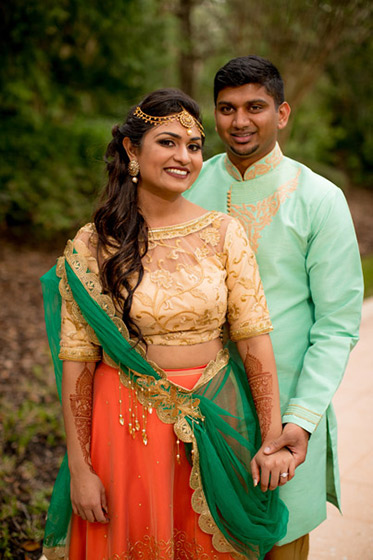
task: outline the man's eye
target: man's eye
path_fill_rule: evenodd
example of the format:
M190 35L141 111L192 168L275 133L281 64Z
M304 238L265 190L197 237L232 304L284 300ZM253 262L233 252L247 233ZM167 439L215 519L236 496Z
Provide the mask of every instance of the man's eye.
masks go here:
M232 112L232 107L228 107L228 106L226 107L222 107L220 108L220 112L224 114L228 114Z
M260 105L252 105L251 108L252 111L256 112L261 110L262 108L262 106Z

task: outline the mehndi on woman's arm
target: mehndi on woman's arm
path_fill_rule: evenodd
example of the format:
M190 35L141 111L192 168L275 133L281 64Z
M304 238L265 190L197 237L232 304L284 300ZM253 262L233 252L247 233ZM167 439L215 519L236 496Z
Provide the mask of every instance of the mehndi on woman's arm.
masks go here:
M262 490L273 489L285 483L294 476L294 460L290 452L286 448L271 456L266 456L263 451L267 444L282 433L282 427L278 381L275 360L269 334L264 334L237 342L237 347L244 365L248 381L257 413L262 439L262 445L251 464L254 484L261 482ZM288 478L281 477L281 473L288 473ZM267 461L267 457L272 457L272 461Z
M73 511L83 519L93 522L107 522L106 514L107 510L105 491L101 481L94 471L90 455L93 393L93 379L96 362L86 362L64 361L63 366L62 391L62 402L67 444L67 448L71 481L71 499Z

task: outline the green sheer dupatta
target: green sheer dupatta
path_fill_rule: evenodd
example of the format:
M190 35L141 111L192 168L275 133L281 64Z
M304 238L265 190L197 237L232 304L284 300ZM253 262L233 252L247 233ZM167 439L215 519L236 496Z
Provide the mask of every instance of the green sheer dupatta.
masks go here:
M206 532L211 534L216 551L228 552L235 558L261 559L272 546L285 535L288 516L287 509L279 499L277 491L262 493L259 487L254 488L250 472L250 461L259 444L257 423L245 374L241 366L228 358L227 351L222 351L215 362L208 364L202 381L191 391L183 391L168 381L163 371L146 360L139 349L132 347L125 324L115 315L114 305L108 295L101 294L98 277L90 272L84 258L73 250L72 244L68 244L64 259L60 259L57 271L67 297L73 298L107 356L121 371L122 382L127 385L129 379L139 388L147 404L153 406L162 422L173 423L175 433L193 454L190 484L193 490L192 506L199 516L199 525ZM48 515L44 542L46 550L64 546L71 512L69 493L69 474L66 457L56 482ZM55 267L42 278L47 329L55 367L57 384L60 395L62 365L57 356L59 347L60 301Z

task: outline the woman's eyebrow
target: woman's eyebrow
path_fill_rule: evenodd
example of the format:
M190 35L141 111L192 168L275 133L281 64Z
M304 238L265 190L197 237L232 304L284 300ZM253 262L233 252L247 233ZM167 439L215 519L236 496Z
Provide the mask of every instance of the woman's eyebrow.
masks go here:
M164 131L155 135L155 137L157 137L161 135L167 135L173 137L177 139L181 139L181 136L175 133L171 132ZM192 141L196 141L198 140L202 141L202 138L199 136L195 137L189 139Z

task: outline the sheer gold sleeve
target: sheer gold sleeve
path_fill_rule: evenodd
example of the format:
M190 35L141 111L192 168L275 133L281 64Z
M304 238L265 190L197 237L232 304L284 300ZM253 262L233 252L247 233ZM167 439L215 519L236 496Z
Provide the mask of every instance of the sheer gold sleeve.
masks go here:
M93 362L100 361L102 356L102 349L94 338L92 331L82 315L80 311L79 307L73 298L71 292L67 288L65 275L61 273L60 292L62 297L61 316L61 334L59 359L84 362ZM98 264L95 255L95 232L93 224L86 224L78 233L73 242L74 249L86 257L89 267L92 272L98 273ZM61 267L62 263L57 266Z
M228 320L230 327L230 336L233 341L237 341L270 332L273 328L271 322L255 256L242 226L237 220L232 219L228 225L225 238L224 249L226 260L227 277L226 282L228 290Z

